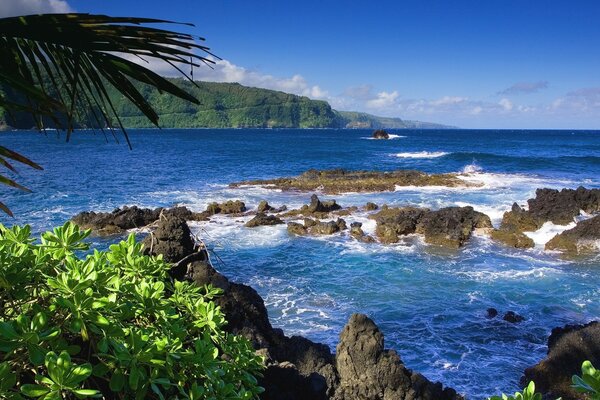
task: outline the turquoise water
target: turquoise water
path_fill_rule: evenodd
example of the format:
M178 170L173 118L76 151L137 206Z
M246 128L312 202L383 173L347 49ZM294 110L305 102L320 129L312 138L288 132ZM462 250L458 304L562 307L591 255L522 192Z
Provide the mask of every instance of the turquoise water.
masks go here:
M565 227L547 226L535 236L538 246L530 250L513 250L496 245L484 236L475 236L465 248L452 252L425 245L418 237L409 237L397 245L361 244L345 235L323 238L289 237L284 226L243 228L244 218L217 217L213 222L191 224L222 259L216 266L232 279L252 285L265 298L273 324L289 334L301 334L335 348L339 332L352 312L364 312L374 319L385 334L386 346L397 350L407 366L477 399L502 391L515 391L523 370L545 356L547 336L552 327L596 319L600 313L600 257L568 261L543 250L543 242ZM342 206L363 205L368 201L398 205L415 205L436 208L454 205L470 205L490 216L496 225L514 201L523 203L540 187L600 187L600 132L541 131L411 130L393 131L398 137L388 141L369 140L370 130L150 130L130 132L134 150L91 132L78 132L69 144L62 137L26 132L0 134L2 145L25 154L45 167L42 172L20 167L19 181L34 191L28 194L2 187L1 199L13 209L17 218L0 217L2 224L30 223L37 232L62 223L77 212L89 209L107 211L123 205L164 206L182 204L200 212L209 202L240 198L252 209L264 198L276 206L296 207L308 202L310 194L277 192L255 187L228 189L227 184L237 180L295 175L311 168L337 168L386 170L407 168L435 172L462 172L466 179L484 184L477 189L405 188L388 193L321 196L336 199ZM488 307L519 312L528 319L517 325L484 318ZM346 218L347 222L360 221L368 233L375 229L365 212ZM106 246L110 240L94 238L98 245Z

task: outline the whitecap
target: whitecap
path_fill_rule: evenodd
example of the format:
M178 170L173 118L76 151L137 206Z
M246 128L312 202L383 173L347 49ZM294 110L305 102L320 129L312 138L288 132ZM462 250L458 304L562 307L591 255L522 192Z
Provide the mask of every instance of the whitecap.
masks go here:
M393 134L389 134L388 140L389 139L395 139L406 138L406 136ZM361 137L361 139L370 140L383 140L381 139L377 139L373 137Z
M397 153L393 156L400 158L421 159L423 159L436 158L444 156L450 153L440 151L434 152L422 151L420 152L405 152Z
M548 221L543 224L541 228L535 231L531 232L524 232L525 235L532 239L537 247L542 247L555 236L561 233L566 230L574 228L576 226L576 222L574 221L567 225L558 225Z

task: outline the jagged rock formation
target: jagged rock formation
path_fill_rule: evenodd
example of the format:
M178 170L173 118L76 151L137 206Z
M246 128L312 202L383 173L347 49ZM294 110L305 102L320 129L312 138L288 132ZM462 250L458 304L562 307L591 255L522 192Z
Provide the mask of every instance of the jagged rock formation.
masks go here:
M600 365L600 323L595 322L584 325L568 325L564 327L553 329L548 341L548 350L547 357L536 365L526 369L524 375L521 379L521 384L524 385L533 380L536 385L536 390L545 395L544 399L554 399L560 397L564 400L582 400L587 398L584 394L576 393L571 387L571 377L575 374L580 375L582 362L589 359L595 366Z
M254 289L248 286L232 282L215 270L209 262L205 248L190 247L191 235L183 219L172 217L159 220L157 231L149 239L153 244L153 255L161 249L168 249L169 260L173 261L175 242L180 241L182 258L173 264L172 275L180 279L185 277L191 279L199 285L211 284L224 290L223 295L215 299L227 318L228 323L225 328L228 332L246 337L266 360L266 369L259 383L266 389L260 398L271 400L319 400L323 399L350 400L360 399L377 400L457 400L461 398L451 389L444 389L440 383L432 383L422 376L405 368L395 351L384 350L383 335L371 320L363 315L354 314L341 334L337 357L332 354L328 347L298 336L286 337L282 331L271 326L263 300Z
M151 209L134 206L130 207L125 206L116 209L109 213L89 211L91 212L82 212L73 217L72 221L84 229L92 229L93 232L99 235L108 235L119 234L129 229L144 227L156 221L161 214L176 216L188 220L206 220L206 215L199 213L195 213L184 207L174 207L169 209L161 208Z
M475 229L488 229L492 227L491 221L487 215L476 211L471 207L449 207L434 211L428 209L411 207L395 208L385 208L370 217L377 222L376 233L382 243L397 243L400 236L416 233L423 234L426 242L452 248L457 248L463 245L468 240Z
M565 231L553 237L550 241L546 243L545 248L549 250L560 250L575 255L592 251L597 251L600 245L600 214L590 219L579 222L574 228Z

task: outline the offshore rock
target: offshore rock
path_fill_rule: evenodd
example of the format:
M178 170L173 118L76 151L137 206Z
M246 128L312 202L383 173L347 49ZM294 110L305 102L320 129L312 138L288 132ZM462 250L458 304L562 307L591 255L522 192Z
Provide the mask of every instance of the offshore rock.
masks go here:
M248 227L269 226L281 224L285 224L282 220L276 216L272 215L268 215L262 212L258 212L256 216L246 223L245 226Z
M205 212L210 215L221 214L240 214L246 211L245 203L239 200L230 200L225 202L221 203L214 202L209 204Z
M340 335L340 341L337 347L336 358L336 365L340 381L333 398L337 400L352 400L356 399L375 400L385 400L422 399L432 400L461 399L453 389L443 388L441 384L433 384L421 375L413 373L405 367L397 353L391 350L384 350L384 336L373 321L363 314L353 314Z
M521 379L521 385L525 385L531 380L535 381L537 391L544 394L545 398L552 399L560 397L564 400L582 400L588 398L584 395L576 392L571 388L571 376L575 374L580 375L582 362L589 359L595 366L600 365L600 323L595 322L584 325L568 325L562 328L554 328L548 340L548 352L546 358L534 366L526 369L524 375Z
M388 132L382 129L377 129L379 130L374 131L372 135L373 138L376 139L389 139L389 135Z
M471 233L476 229L487 229L492 228L491 219L486 215L476 211L469 206L466 207L449 207L427 213L420 219L415 232L423 234L427 243L440 245L451 248L460 248L471 237Z
M523 233L518 231L499 229L495 229L491 231L491 238L502 243L507 246L517 248L532 248L535 246L535 242L531 238L527 236Z
M287 229L290 234L301 235L311 234L314 235L330 235L341 231L347 229L345 220L339 218L335 221L322 222L322 221L305 218L304 220L304 224L300 224L295 222L288 222Z
M551 221L556 224L563 225L571 223L576 216L580 215L580 210L590 213L594 213L600 211L600 189L588 189L580 187L575 190L571 189L563 189L560 191L553 189L536 189L536 198L528 200L529 208L528 212L540 221Z
M308 205L304 205L299 209L294 209L279 215L282 217L293 217L302 216L311 217L315 218L322 219L329 217L330 213L335 212L339 213L342 208L335 200L332 200L321 202L317 195L313 194L310 199L310 203Z
M525 210L515 203L510 211L504 214L500 230L520 232L529 231L534 231L540 228L545 222L549 221L559 225L566 225L572 222L576 216L580 215L581 210L587 213L595 213L600 211L600 189L587 189L583 187L575 189L563 189L559 191L555 189L549 189L545 188L536 190L536 197L528 200L529 209Z
M387 172L373 171L352 171L341 169L333 170L310 170L296 177L288 177L264 180L255 180L232 183L230 187L238 187L242 185L260 185L269 189L278 189L288 191L321 191L325 193L334 194L353 192L371 192L394 191L397 186L435 186L458 187L468 187L477 186L459 178L457 174L428 174L424 172L412 170L399 170Z
M101 212L97 213L93 211L89 212L82 212L73 217L72 221L84 229L92 229L96 234L103 235L108 235L121 233L126 230L130 229L143 227L157 220L162 209L157 209L139 208L136 206L129 207L125 206L122 208L118 208L110 213L105 213Z
M557 250L565 252L572 255L575 255L597 251L600 249L600 214L592 218L581 221L573 228L562 232L553 237L544 247L548 250Z
M151 209L134 206L130 207L125 206L116 209L109 213L99 212L82 212L73 217L72 221L84 229L92 229L93 232L99 235L107 235L120 234L129 229L144 227L158 220L161 215L166 216L175 216L187 220L206 220L205 216L201 213L196 213L191 211L185 207L179 206L167 209L161 208Z
M429 210L424 208L407 207L399 208L390 208L386 207L381 209L378 213L369 216L377 222L376 233L381 242L387 244L399 242L399 236L411 234L416 232L417 224Z

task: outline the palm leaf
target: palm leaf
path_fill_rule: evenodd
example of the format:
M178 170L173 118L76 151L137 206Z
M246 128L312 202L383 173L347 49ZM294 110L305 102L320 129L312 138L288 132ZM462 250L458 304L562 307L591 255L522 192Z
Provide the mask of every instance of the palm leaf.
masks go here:
M66 130L68 140L78 118L89 122L90 126L101 129L108 127L112 132L113 122L117 123L130 147L128 135L119 118L108 95L106 86L111 85L134 104L156 127L160 118L132 82L137 81L154 87L158 90L197 104L197 99L161 76L131 61L126 57L135 57L143 60L157 59L172 65L190 81L190 77L179 66L198 67L212 63L215 57L206 46L198 44L205 39L186 33L177 32L156 27L174 22L157 19L84 14L42 14L0 19L0 86L9 87L14 96L0 95L0 106L10 115L20 111L32 115L38 129L43 130L49 122L57 128ZM39 165L19 154L0 146L0 164L13 171L13 166L5 159L10 159L41 170ZM26 189L12 180L0 175L0 182L21 189ZM11 213L4 204L0 202L0 210ZM87 115L76 115L84 109Z

